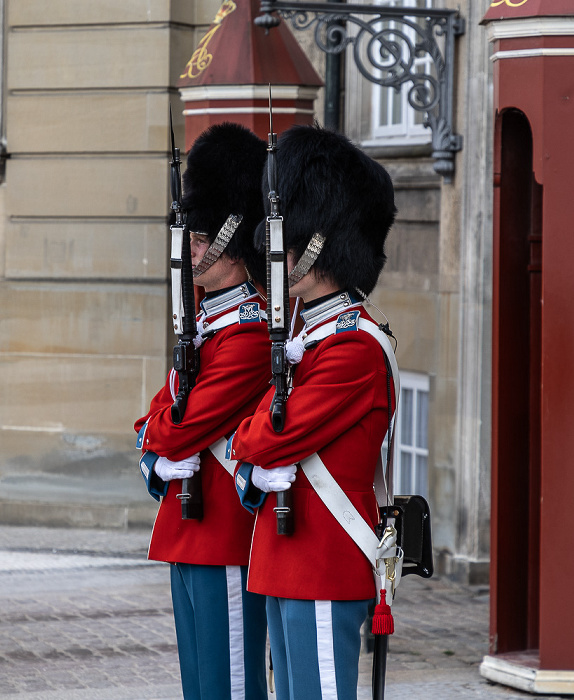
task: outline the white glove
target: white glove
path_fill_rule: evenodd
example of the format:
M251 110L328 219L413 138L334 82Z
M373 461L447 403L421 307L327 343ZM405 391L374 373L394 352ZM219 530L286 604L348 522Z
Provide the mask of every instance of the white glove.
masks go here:
M184 479L193 477L194 473L200 470L200 461L199 452L183 460L174 462L164 457L160 456L155 463L153 468L158 477L164 481L170 481L176 479Z
M287 466L282 466L269 469L265 469L259 466L254 466L251 475L251 481L254 486L266 493L284 491L291 487L291 483L295 481L297 468L295 464Z

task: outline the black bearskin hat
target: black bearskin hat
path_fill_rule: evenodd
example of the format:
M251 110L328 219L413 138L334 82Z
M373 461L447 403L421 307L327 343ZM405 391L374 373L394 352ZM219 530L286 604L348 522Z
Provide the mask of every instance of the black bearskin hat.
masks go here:
M277 151L277 192L280 198L280 212L284 218L285 248L294 251L296 260L300 258L314 233L319 232L325 236L324 247L311 269L330 276L341 288L351 290L358 288L367 295L373 290L385 262L384 243L395 216L394 191L390 176L384 168L357 148L345 137L335 132L315 126L295 126L284 132L278 140ZM263 179L264 202L269 210L267 172L265 168ZM261 223L256 233L256 245L261 246L264 241L264 228Z
M242 220L224 252L233 259L242 259L255 280L265 284L265 257L255 250L253 242L254 230L264 215L261 193L261 176L266 158L266 144L248 129L238 124L226 122L212 126L198 136L188 154L187 167L183 175L183 190L182 207L186 216L186 230L207 234L211 244L230 214L242 215Z

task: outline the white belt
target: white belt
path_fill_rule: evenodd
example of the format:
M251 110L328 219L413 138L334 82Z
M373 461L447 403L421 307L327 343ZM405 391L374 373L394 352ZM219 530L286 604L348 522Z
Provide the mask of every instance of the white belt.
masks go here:
M229 474L234 477L235 468L237 463L237 460L230 460L226 458L227 438L222 438L209 446L209 449L213 455Z

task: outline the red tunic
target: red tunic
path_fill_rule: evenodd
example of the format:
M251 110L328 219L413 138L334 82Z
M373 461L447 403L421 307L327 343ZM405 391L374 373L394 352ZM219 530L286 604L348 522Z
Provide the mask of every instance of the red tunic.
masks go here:
M162 500L153 530L148 558L162 561L210 565L244 565L248 563L254 519L239 503L232 476L223 468L207 448L219 439L231 435L242 419L252 414L269 385L270 345L266 322L251 322L227 326L205 341L200 350L200 368L195 386L190 395L183 422L178 426L172 423L170 411L173 400L170 388L170 377L152 401L148 414L137 421L134 427L137 432L149 418L142 448L176 461L200 451L204 513L203 521L181 520L181 503L175 496L181 492L181 480L170 481L167 494ZM175 376L175 392L178 384Z
M273 432L269 410L272 390L265 396L254 415L241 423L233 440L234 458L269 468L295 463L316 452L363 517L374 525L378 522L378 510L373 488L374 474L381 445L388 427L388 405L387 372L382 349L377 340L361 329L329 336L313 348L306 350L300 364L296 366L292 391L287 401L285 427L281 433ZM248 590L277 597L322 600L357 600L375 597L375 589L371 566L363 554L322 502L300 469L292 487L295 528L293 536L276 535L275 494L270 494L258 511L251 552ZM365 310L361 308L361 315L370 318Z

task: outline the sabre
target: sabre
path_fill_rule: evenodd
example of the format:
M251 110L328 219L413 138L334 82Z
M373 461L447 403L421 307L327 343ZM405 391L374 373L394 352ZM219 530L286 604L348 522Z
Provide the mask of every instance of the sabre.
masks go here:
M277 189L276 155L277 151L277 134L273 132L273 123L271 85L269 85L269 106L270 128L268 136L268 175L270 214L266 219L267 292L268 304L268 328L271 341L271 361L272 383L275 387L275 394L270 408L272 425L275 432L279 433L284 429L287 397L287 366L285 346L289 336L289 300L286 253L284 244L283 225L283 218L280 214L280 199ZM292 492L288 490L277 493L277 502L275 510L277 518L277 534L290 535L293 531Z
M171 168L171 190L172 200L171 209L174 214L175 222L170 226L171 234L171 266L173 323L174 331L178 336L178 342L173 351L173 365L178 374L179 384L178 393L171 408L171 416L173 424L178 425L183 421L190 393L195 384L199 366L199 354L193 342L198 333L195 314L195 304L190 239L189 234L185 234L185 225L181 201L180 148L175 148L171 104L169 108L172 153ZM182 480L182 492L176 496L181 502L182 519L191 519L202 520L203 510L200 470L192 478Z

